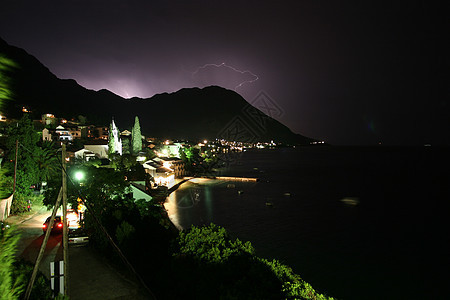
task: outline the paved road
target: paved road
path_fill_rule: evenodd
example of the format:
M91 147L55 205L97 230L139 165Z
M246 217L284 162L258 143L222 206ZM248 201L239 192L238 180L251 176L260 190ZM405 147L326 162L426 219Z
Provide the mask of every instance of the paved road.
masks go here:
M8 222L15 222L21 233L21 238L19 241L17 248L17 255L31 262L35 262L44 238L42 229L42 225L46 219L52 213L43 208L34 215L23 220L12 217L8 218ZM40 267L40 269L46 277L50 278L50 271L49 266L51 261L57 261L62 260L63 257L61 244L62 238L61 233L56 235L51 235L48 241Z
M69 247L69 295L71 300L84 299L82 300L97 299L150 299L139 288L138 284L133 280L128 279L111 266L110 266L106 260L89 247ZM47 217L52 213L43 208L35 214L27 219L21 219L17 217L11 217L6 221L16 224L22 234L17 249L17 255L29 261L34 263L36 259L44 237L42 229L42 225ZM62 234L51 235L45 250L43 259L40 266L40 269L49 279L50 275L50 262L62 260L63 255L62 250Z

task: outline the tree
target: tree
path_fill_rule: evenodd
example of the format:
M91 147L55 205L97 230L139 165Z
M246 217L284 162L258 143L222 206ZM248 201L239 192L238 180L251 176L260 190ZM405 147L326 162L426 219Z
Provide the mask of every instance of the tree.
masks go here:
M54 146L53 142L48 141L44 141L41 147L37 149L35 155L37 163L39 170L39 181L48 181L50 177L55 175L59 175L61 170L59 162L57 156L57 152Z
M188 147L190 148L180 148L180 158L184 161L186 165L185 167L187 171L192 173L195 174L199 171L199 165L202 160L202 158L200 155L200 151L198 148L192 147Z
M17 161L16 191L24 195L28 195L31 193L29 188L33 184L37 183L39 180L39 169L35 155L39 151L37 144L39 140L39 136L34 129L32 121L26 113L17 123L10 124L7 130L8 137L6 142L9 153L8 157L11 161L15 160L16 141L19 142Z
M132 153L130 151L131 146L130 143L130 139L127 137L122 140L122 153L124 154L128 154Z
M142 138L141 131L140 127L139 120L138 116L136 116L134 125L132 129L132 154L138 154L142 149Z
M172 273L175 277L174 284L179 284L173 288L172 298L179 297L201 299L301 299L330 300L334 299L318 293L306 282L289 267L276 260L269 261L255 256L255 251L250 242L243 242L238 239L231 238L224 228L210 223L209 226L198 227L193 226L186 231L181 231L178 236L173 254ZM183 291L179 294L175 294L179 291Z
M80 115L78 116L78 120L80 124L80 125L84 125L87 124L87 117L82 115Z
M13 180L12 173L10 169L12 167L6 167L4 166L0 168L0 199L6 198L10 196L12 194L13 188Z
M179 249L174 255L175 256L183 255L192 257L199 262L217 264L222 263L230 259L231 256L244 254L254 255L254 249L249 241L244 243L238 239L232 240L224 228L211 223L209 226L198 227L193 226L187 231L181 231L177 240Z

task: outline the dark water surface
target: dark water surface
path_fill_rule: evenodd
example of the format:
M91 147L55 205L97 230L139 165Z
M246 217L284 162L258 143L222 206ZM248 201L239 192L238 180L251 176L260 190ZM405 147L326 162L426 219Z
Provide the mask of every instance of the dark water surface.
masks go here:
M422 147L412 148L388 147L308 147L295 149L255 150L245 152L236 164L223 171L222 175L257 177L261 180L256 183L211 180L187 183L173 194L168 201L170 217L183 228L212 222L225 227L234 237L251 241L260 257L279 259L290 266L317 290L340 299L448 299L446 285L448 280L450 223L447 218L450 198L450 168L448 148Z

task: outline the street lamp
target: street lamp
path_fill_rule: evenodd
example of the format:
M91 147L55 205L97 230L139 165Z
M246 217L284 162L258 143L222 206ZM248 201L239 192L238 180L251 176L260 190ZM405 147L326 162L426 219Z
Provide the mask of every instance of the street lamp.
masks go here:
M79 171L75 172L75 179L78 181L80 181L84 179L84 173L82 171Z

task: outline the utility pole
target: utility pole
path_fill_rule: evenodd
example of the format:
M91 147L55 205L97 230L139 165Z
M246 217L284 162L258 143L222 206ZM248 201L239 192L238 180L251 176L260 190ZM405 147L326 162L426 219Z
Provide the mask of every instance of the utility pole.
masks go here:
M37 273L39 266L44 254L44 252L50 236L51 230L53 227L55 217L58 209L60 205L60 203L62 196L62 188L61 188L58 195L48 226L48 228L46 231L43 242L42 242L40 250L34 266L31 278L27 286L27 288L25 294L24 299L28 300L30 298L31 292Z
M66 162L66 146L64 142L62 144L62 190L63 210L63 214L62 212L63 218L63 249L64 271L64 296L68 296L69 287L68 284L69 280L68 279L69 276L68 271L69 260L68 257L68 231L67 208L67 185Z

